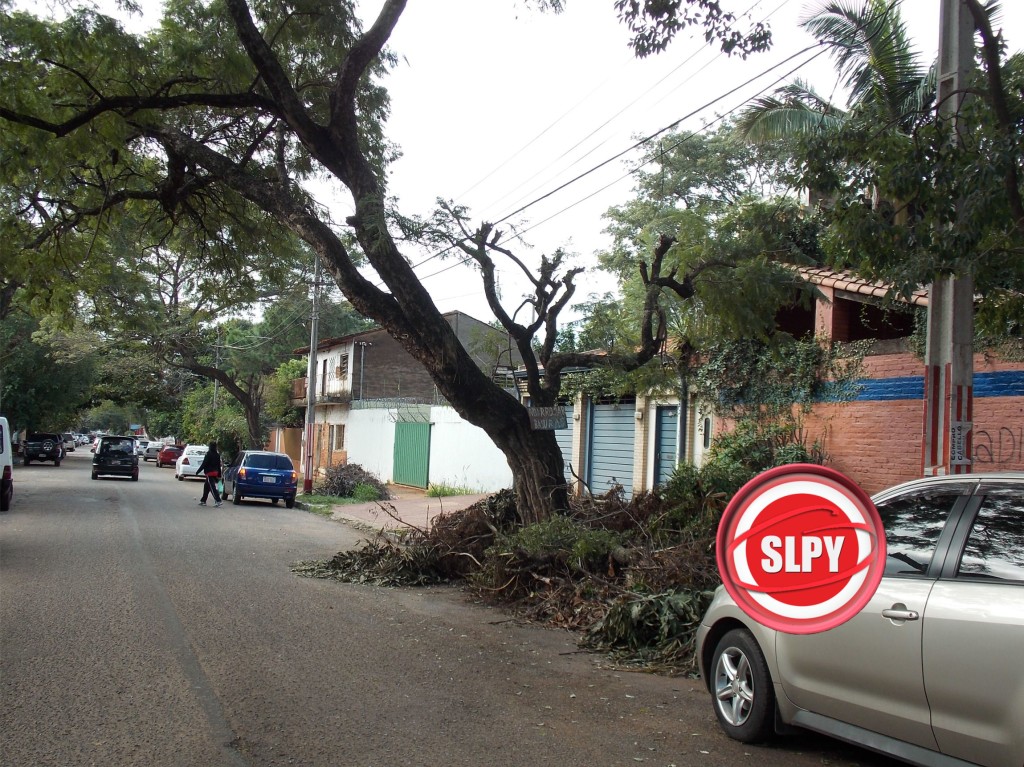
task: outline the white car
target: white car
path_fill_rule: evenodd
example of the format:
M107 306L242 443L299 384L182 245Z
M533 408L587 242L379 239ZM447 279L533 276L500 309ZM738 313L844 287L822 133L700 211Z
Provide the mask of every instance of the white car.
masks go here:
M186 445L183 453L178 458L175 464L175 477L180 481L189 478L203 479L196 472L209 448L205 445Z

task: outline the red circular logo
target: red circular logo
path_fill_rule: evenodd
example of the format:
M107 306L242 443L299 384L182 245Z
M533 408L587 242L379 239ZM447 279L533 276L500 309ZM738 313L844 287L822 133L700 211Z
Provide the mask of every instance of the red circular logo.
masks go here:
M718 528L716 557L724 586L742 610L765 626L788 633L809 634L833 628L855 615L872 597L884 573L885 539L880 517L869 497L849 478L834 470L814 464L791 464L766 471L743 486L728 504Z

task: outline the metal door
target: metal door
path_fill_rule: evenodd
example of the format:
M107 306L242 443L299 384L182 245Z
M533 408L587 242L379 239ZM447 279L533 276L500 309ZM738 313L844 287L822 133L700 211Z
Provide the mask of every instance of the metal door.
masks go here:
M626 498L632 497L634 454L635 418L633 401L614 404L593 404L590 409L590 419L587 482L593 495L603 494L616 484L622 485Z
M394 483L423 488L427 488L429 481L430 424L421 422L395 422L395 432L393 478Z
M677 463L678 431L678 406L659 406L656 409L655 432L654 486L659 486L665 484L674 471Z
M563 429L555 429L554 434L562 455L565 466L564 475L567 482L573 481L572 469L575 469L579 473L579 467L571 466L572 458L572 452L574 424L573 416L574 414L574 406L570 405L564 407L566 415L567 428Z

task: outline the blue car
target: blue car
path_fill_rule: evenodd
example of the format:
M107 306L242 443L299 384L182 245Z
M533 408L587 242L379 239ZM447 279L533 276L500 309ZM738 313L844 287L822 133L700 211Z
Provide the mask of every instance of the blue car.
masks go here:
M288 454L265 451L249 450L241 452L224 472L224 499L230 498L235 505L239 504L243 498L256 498L269 499L274 504L283 499L288 508L293 508L297 491L297 473Z

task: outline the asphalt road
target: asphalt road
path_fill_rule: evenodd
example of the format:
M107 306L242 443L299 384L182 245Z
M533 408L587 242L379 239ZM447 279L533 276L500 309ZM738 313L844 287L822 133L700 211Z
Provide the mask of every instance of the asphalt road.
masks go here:
M570 634L517 624L500 611L475 604L456 588L389 589L298 578L288 565L354 547L365 534L345 524L263 502L198 508L200 482L173 480L173 470L145 463L139 481L89 479L90 453L81 447L58 467L43 463L15 468L16 497L12 510L0 516L0 763L3 767L181 765L186 767L283 765L383 767L414 765L425 767L552 765L586 767L629 765L728 766L893 765L891 761L815 736L790 737L771 747L746 747L721 735L700 681L608 669L600 657L579 652Z

